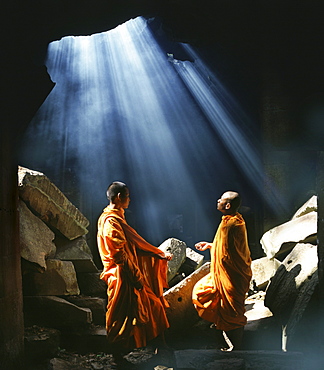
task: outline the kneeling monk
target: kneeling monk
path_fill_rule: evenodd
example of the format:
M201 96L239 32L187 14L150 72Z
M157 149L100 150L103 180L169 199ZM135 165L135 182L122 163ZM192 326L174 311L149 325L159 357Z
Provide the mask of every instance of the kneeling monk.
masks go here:
M217 209L223 213L222 219L212 243L204 242L197 243L195 247L202 252L210 247L211 261L210 273L197 282L193 290L193 302L200 317L213 323L220 334L224 330L232 343L232 349L240 349L242 342L243 330L247 320L245 316L245 300L249 287L250 281L252 276L250 251L248 245L245 222L241 214L237 212L241 202L239 194L236 192L228 191L223 194L217 203Z
M110 204L105 208L98 221L98 228L97 239L99 251L103 265L103 271L100 278L108 284L108 303L106 317L107 338L115 355L123 351L146 346L147 342L163 333L169 326L165 311L167 304L163 296L163 289L168 287L166 278L167 274L167 262L173 256L164 254L161 250L148 243L131 227L127 223L124 216L124 211L128 206L130 201L128 188L124 183L114 182L108 187L107 194Z

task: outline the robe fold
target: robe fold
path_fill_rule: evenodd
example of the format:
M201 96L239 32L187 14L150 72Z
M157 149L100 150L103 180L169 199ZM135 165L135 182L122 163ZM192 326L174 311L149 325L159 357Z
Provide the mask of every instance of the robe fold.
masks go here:
M168 304L163 295L163 290L168 287L167 280L167 260L159 258L164 253L146 241L131 227L127 223L124 217L124 210L111 209L108 205L104 210L98 221L97 243L104 269L99 277L107 283L108 304L107 306L106 321L107 337L109 342L123 342L125 348L132 349L146 346L147 342L162 333L169 325L165 310Z
M224 215L217 231L210 250L211 256L211 265L210 272L196 283L194 287L192 296L195 307L200 317L208 321L215 323L218 330L229 331L244 326L247 320L244 314L245 310L244 302L249 289L250 281L252 276L250 251L248 245L245 222L241 214L237 213L233 215Z

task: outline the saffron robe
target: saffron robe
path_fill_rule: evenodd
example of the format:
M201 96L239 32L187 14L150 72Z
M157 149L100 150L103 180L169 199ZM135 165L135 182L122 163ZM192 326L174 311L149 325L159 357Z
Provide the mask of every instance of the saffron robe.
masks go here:
M217 231L210 250L211 256L211 263L210 272L196 283L194 287L192 296L195 307L200 317L208 321L215 323L218 330L229 331L244 326L247 321L245 314L245 301L246 295L249 289L250 281L252 276L250 251L249 250L245 222L241 214L237 213L233 215L224 215Z
M98 219L98 227L97 240L99 252L103 263L103 269L100 278L107 283L108 304L107 306L106 321L107 337L109 342L121 342L126 349L138 348L146 346L147 342L161 333L170 326L164 309L169 306L163 296L163 289L168 287L167 280L167 260L160 258L164 255L161 250L148 243L131 227L127 223L124 217L124 210L111 209L108 205Z

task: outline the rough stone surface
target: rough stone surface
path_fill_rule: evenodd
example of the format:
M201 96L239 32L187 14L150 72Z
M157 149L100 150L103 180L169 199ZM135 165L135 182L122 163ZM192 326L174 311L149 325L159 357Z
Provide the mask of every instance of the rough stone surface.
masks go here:
M75 253L78 257L79 250L80 251L92 257L92 253L90 248L87 243L86 236L82 236L77 238L73 240L70 240L63 236L56 233L55 237L54 242L57 248L57 252L56 250L57 255L60 254L66 259L70 257L75 258Z
M263 257L252 261L251 267L252 271L252 277L250 287L251 290L254 290L256 287L259 291L265 288L269 282L271 277L275 274L277 270L280 265L280 261L274 258L270 259L267 257Z
M19 203L19 213L20 237L21 257L35 266L35 270L41 272L46 271L46 259L54 256L57 248L53 242L54 237L54 233L37 217L30 211L24 202L20 200Z
M106 309L107 304L107 300L103 298L98 297L94 297L84 296L78 295L80 296L66 296L65 299L71 303L72 303L79 307L88 308L91 310L92 314L93 324L98 325L105 325Z
M190 260L195 267L195 270L202 266L202 265L204 261L204 257L202 254L198 253L194 250L191 248L187 247L186 250L186 259Z
M313 211L291 220L268 231L261 238L260 242L264 251L268 258L273 258L279 251L283 243L294 242L300 242L304 240L309 236L317 233L317 212Z
M191 248L187 248L186 251L186 257L195 262L197 267L195 268L198 269L203 264L204 260L204 256L202 254L198 253L192 249Z
M56 329L69 328L75 328L87 326L92 322L92 314L90 308L82 308L75 305L62 298L54 296L32 296L28 297L24 297L24 312L26 325L38 325Z
M313 292L317 281L313 276L317 271L318 258L317 257L317 247L311 244L297 244L293 250L285 259L273 277L267 289L265 300L265 305L269 307L273 314L279 318L282 324L286 324L291 318L292 312L300 318L310 298L309 294L305 294L305 285L308 291Z
M168 290L164 294L165 299L167 300L170 306L167 311L168 318L171 326L170 331L176 330L187 325L193 325L197 320L198 322L199 317L193 305L192 300L192 290L195 283L208 273L209 273L210 269L210 264L211 263L207 262L197 270L179 283Z
M100 278L100 272L96 273L78 273L77 276L79 286L81 294L96 297L94 296L106 298L107 294L107 287L106 283L102 280Z
M169 282L177 273L180 267L184 262L186 258L186 247L187 249L186 243L177 239L173 238L170 238L166 240L158 247L164 252L168 252L172 254L173 254L173 256L172 260L168 262L168 269L167 278Z
M30 273L24 277L24 295L42 295L46 296L55 295L63 296L64 295L76 295L80 294L77 278L73 263L69 261L63 261L55 259L50 259L45 262L47 267L45 273Z
M19 183L19 195L33 210L39 214L42 220L52 227L60 231L66 237L71 240L88 233L87 227L90 223L86 218L65 196L44 174L21 167L19 167L18 175Z
M91 272L95 273L98 272L98 269L94 263L91 252L84 237L80 237L71 241L63 237L56 237L54 241L57 247L57 249L55 257L60 260L73 262L75 269L77 273Z

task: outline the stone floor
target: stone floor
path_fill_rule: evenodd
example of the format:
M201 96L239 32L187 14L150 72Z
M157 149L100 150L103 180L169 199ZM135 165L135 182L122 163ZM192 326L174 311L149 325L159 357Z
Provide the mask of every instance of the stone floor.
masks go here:
M280 332L267 332L266 336L260 337L260 330L258 334L245 328L244 347L242 351L223 352L215 349L216 345L215 334L207 322L201 321L193 327L176 335L167 336L167 342L170 347L156 351L155 347L150 346L132 351L125 356L124 363L117 369L132 370L187 370L191 369L202 370L212 370L216 369L227 370L323 370L322 358L311 352L307 348L307 353L296 351L281 352ZM117 368L114 364L113 358L109 353L101 351L76 351L60 348L55 355L50 358L41 359L41 356L35 357L29 363L27 370L83 370L87 369L98 370L112 370ZM76 349L78 343L74 343Z

